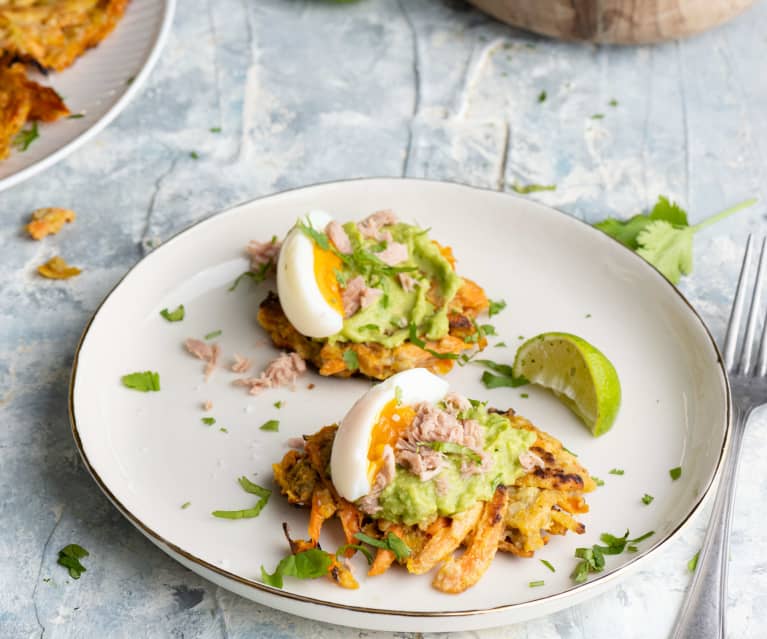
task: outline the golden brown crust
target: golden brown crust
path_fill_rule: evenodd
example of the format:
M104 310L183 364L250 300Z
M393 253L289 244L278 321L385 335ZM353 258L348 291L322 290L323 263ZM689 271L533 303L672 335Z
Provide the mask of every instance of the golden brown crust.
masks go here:
M42 67L60 71L71 65L84 51L99 44L113 29L125 12L129 0L0 0L0 51L22 60L35 62Z
M305 506L314 505L309 531L313 544L319 536L319 527L331 510L343 520L347 541L353 538L353 531L360 530L373 537L382 538L392 531L403 540L412 551L406 563L409 572L419 574L427 572L441 562L446 562L435 577L433 585L442 592L457 593L473 586L487 569L496 551L500 550L522 557L530 557L548 542L551 535L565 535L568 531L578 534L585 532L585 526L575 519L575 515L589 511L582 495L595 489L596 485L587 472L558 440L509 410L504 413L515 427L537 433L537 439L531 449L543 462L543 468L535 468L518 478L512 486L501 487L489 502L479 502L469 509L452 517L441 517L427 525L410 526L365 516L352 504L341 499L333 489L329 474L329 459L337 425L326 426L315 434L305 437L305 452L290 451L274 468L275 480L290 503ZM383 574L396 560L392 552L382 550L377 553L369 575ZM453 560L451 554L463 544L467 549L460 558ZM324 498L312 500L314 491L320 491ZM328 489L333 497L333 504L329 504Z
M305 360L317 367L321 375L328 376L348 377L358 372L362 375L376 379L385 379L399 372L418 367L425 368L437 374L445 374L452 369L455 360L439 358L428 351L456 355L466 350L486 347L485 337L480 337L477 342L465 341L477 333L474 321L477 315L488 308L489 303L483 290L474 282L464 279L462 285L451 304L448 335L437 341L426 342L424 349L407 341L392 349L376 343L362 343L340 342L333 344L313 340L299 333L289 322L283 311L278 298L274 292L270 292L260 305L257 317L260 324L267 332L277 347L295 351ZM359 367L358 371L350 371L344 358L345 351L352 351L356 354Z

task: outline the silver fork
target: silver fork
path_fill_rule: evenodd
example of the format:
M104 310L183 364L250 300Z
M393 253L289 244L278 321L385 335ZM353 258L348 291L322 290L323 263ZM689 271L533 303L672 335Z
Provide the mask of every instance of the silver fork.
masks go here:
M747 243L727 331L724 350L724 364L728 372L732 392L733 408L729 441L709 524L698 559L696 570L672 634L672 639L726 639L726 603L728 560L728 543L738 465L744 432L752 411L767 402L767 321L763 326L757 355L756 339L759 322L764 273L767 262L766 251L767 239L763 239L754 284L750 285L752 266L752 239L750 235ZM745 338L740 340L745 316Z

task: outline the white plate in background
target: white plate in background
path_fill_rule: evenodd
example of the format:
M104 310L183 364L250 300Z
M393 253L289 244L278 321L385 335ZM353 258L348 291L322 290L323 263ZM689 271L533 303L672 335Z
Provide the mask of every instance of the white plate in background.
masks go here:
M125 107L138 92L158 58L171 27L176 0L131 0L123 17L112 32L96 47L87 51L68 68L60 72L51 71L47 77L34 72L29 76L38 82L51 86L61 95L72 114L82 113L85 117L72 119L64 118L52 123L38 123L40 136L23 152L12 150L11 155L0 163L0 192L44 170L64 158L105 128Z
M570 606L612 585L644 564L689 521L711 486L726 446L730 407L728 386L716 346L699 317L678 291L640 257L592 227L541 204L506 194L447 183L396 179L366 179L307 187L252 201L209 218L174 237L139 262L106 298L84 333L74 364L70 396L73 433L84 460L98 485L132 523L163 550L194 571L240 595L281 610L324 621L363 628L410 631L465 630L517 622ZM287 551L280 524L287 520L298 537L306 530L308 511L291 508L276 490L258 519L234 521L213 518L211 510L248 507L253 500L235 482L241 474L272 488L271 465L287 452L286 440L338 420L370 383L362 380L326 379L313 372L301 378L296 390L277 389L253 398L231 383L235 374L220 368L206 384L201 363L184 352L182 340L221 329L224 367L235 352L254 359L256 371L277 354L255 320L255 313L268 288L245 281L232 293L228 285L248 266L242 250L246 240L283 236L299 215L311 209L326 209L342 220L357 219L380 208L392 208L403 219L432 228L432 238L453 247L460 273L477 281L492 299L505 298L509 307L491 320L508 348L487 348L486 357L511 363L518 339L553 330L573 332L596 344L614 363L622 381L623 403L613 430L596 440L550 393L534 388L484 390L479 381L481 370L474 366L458 367L447 377L454 389L500 408L512 407L579 454L579 461L606 484L586 497L592 511L578 518L588 527L584 535L555 536L531 561L499 553L478 585L459 595L445 595L431 588L431 576L410 576L401 568L367 579L363 564L355 564L361 588L345 591L326 580L302 581L287 578L283 591L259 583L260 565L272 569ZM607 558L607 569L579 586L570 581L574 548L598 543L600 533L622 534L628 528L634 537L654 529L655 534L635 552ZM120 386L121 374L148 369L160 371L162 391L139 394ZM183 322L167 323L158 312L182 303L188 312ZM201 404L212 400L216 426L203 426ZM325 548L342 543L333 523L323 530ZM280 419L279 433L258 430L267 419ZM672 482L669 469L682 465L682 478ZM549 560L558 570L551 574L538 560ZM645 492L656 498L648 507L640 501ZM529 588L528 582L545 579L545 587ZM625 470L623 477L609 474L613 467Z

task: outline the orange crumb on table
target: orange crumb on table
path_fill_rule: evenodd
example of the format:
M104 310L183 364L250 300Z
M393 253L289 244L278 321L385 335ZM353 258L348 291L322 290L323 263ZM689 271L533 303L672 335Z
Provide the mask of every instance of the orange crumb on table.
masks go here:
M45 207L33 211L30 222L25 227L32 239L36 240L40 240L49 235L56 234L62 229L65 224L73 222L76 218L74 211L68 209L53 207Z

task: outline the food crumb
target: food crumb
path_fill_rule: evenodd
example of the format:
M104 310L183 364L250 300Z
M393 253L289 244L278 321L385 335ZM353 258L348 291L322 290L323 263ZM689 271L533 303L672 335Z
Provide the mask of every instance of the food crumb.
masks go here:
M48 235L57 234L63 227L66 223L70 223L74 221L76 217L74 211L67 209L52 207L48 207L38 209L32 212L30 221L25 228L33 240L40 240Z
M235 352L234 357L234 361L231 367L231 371L237 373L243 373L247 371L251 366L251 361L247 358L243 357Z
M307 385L307 389L310 390L314 389L315 388L315 384L313 383L311 383Z
M38 266L37 270L40 275L49 279L68 279L77 276L82 272L79 268L69 265L64 259L59 256L55 256L42 265Z
M204 411L208 411L212 410L213 406L213 405L212 401L208 400L203 403L202 407Z

